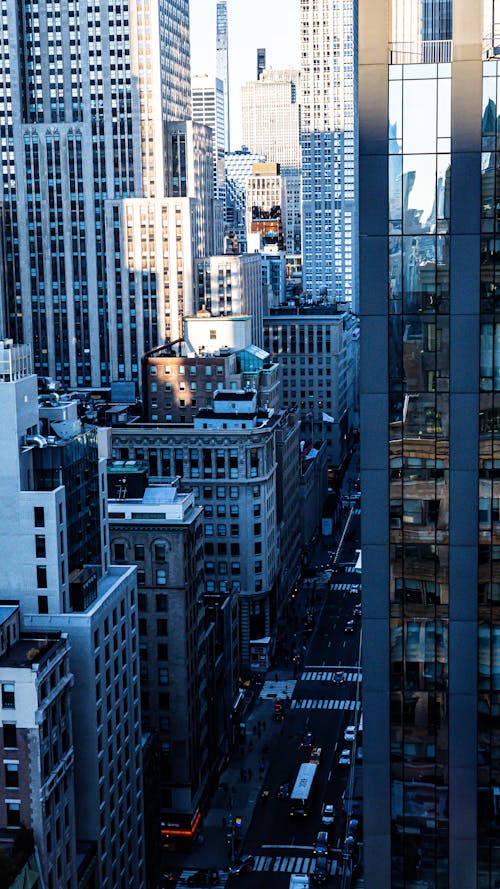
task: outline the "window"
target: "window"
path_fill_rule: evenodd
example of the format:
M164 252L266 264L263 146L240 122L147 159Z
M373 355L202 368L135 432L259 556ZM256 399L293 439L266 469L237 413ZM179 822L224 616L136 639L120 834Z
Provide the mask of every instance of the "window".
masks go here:
M214 528L213 524L205 524L204 531L205 529L205 536L209 537L214 535Z
M146 580L145 571L141 569L138 569L137 574L137 578L138 586L145 586Z
M230 509L230 515L233 516L238 517L239 515L239 506L237 505L231 504Z
M114 543L113 552L114 550L114 558L116 562L123 562L125 559L125 543Z
M160 667L158 670L158 681L159 685L169 685L169 671L168 667Z
M157 619L157 635L164 636L168 635L168 621L164 619Z
M13 723L3 723L3 740L4 748L17 748L17 734L16 725Z
M48 596L44 595L40 595L38 598L38 614L48 614Z
M44 507L34 507L34 521L35 527L45 527Z
M239 536L239 524L231 524L230 529L231 536Z
M157 650L157 655L159 660L168 660L168 645L165 643L158 643Z
M15 690L14 683L2 683L2 707L5 709L15 709Z
M134 559L137 561L143 561L145 557L145 550L144 545L137 545L137 543L134 547Z
M167 595L163 594L157 594L156 597L156 610L166 612L168 609L168 599Z
M8 827L18 827L20 824L20 802L6 802L6 821Z
M238 499L239 495L239 488L237 487L232 486L231 488L230 486L230 499Z
M36 558L46 558L46 553L45 536L41 535L36 535L35 540Z
M167 571L164 567L163 569L156 569L156 585L160 586L167 584Z
M226 526L225 524L218 524L217 527L217 534L222 537L226 536L227 531Z
M231 565L231 572L236 575L240 574L240 563L238 562L232 562Z
M166 562L166 547L164 543L155 543L154 546L154 559L158 562Z
M5 788L10 789L19 787L19 767L18 763L5 763L4 766L5 784Z
M36 565L37 583L37 588L47 589L47 570L46 566Z

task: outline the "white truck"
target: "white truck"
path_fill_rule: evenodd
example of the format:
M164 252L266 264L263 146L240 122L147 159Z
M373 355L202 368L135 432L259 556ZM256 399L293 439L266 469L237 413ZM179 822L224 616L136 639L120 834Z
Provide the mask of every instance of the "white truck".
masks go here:
M310 885L309 875L295 874L291 874L290 878L289 889L309 889Z

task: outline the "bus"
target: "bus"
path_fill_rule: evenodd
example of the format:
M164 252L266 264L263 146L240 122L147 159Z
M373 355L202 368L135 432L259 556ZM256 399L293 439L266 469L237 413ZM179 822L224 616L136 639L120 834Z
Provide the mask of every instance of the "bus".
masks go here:
M312 793L314 781L318 765L315 763L308 762L301 765L290 797L290 817L306 817L309 813Z

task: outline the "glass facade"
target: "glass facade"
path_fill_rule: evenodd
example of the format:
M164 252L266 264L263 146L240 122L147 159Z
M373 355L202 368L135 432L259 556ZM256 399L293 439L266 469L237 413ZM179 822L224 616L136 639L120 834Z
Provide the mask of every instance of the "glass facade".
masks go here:
M391 786L392 880L393 889L448 889L448 694L449 478L450 278L451 64L393 65L389 70L389 391L391 748L390 772Z
M479 503L478 653L478 889L497 889L500 873L500 560L500 517L499 508L500 486L500 457L499 440L500 418L500 303L497 290L500 280L499 224L500 190L500 131L498 106L500 97L500 67L496 61L483 62L481 242L480 364L479 471Z

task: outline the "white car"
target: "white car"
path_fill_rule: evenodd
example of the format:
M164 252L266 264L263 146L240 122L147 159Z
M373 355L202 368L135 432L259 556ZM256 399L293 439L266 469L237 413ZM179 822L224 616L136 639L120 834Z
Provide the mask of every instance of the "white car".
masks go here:
M349 591L350 595L358 595L359 591L359 586L354 584L353 583L350 587Z
M341 753L339 759L339 765L344 766L351 766L351 753L350 749L345 748Z
M344 731L344 740L349 743L354 742L356 735L356 727L353 725L348 725Z
M333 804L328 803L324 803L322 807L321 821L325 826L329 826L334 824L335 820L335 809Z

